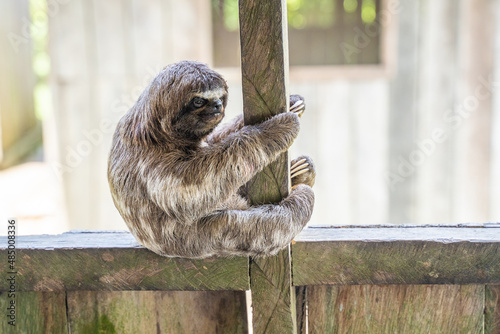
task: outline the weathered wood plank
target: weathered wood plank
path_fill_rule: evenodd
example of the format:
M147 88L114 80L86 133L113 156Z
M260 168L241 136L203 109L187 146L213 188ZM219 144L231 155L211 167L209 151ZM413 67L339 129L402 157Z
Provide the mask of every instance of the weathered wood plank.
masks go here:
M172 291L166 292L138 291L109 292L97 291L70 291L68 295L68 320L71 333L233 333L247 333L245 298L245 292L224 291L214 292L209 291L185 292Z
M295 286L296 300L296 315L297 329L297 333L302 334L308 334L307 321L308 317L307 313L307 286Z
M288 82L288 39L286 17L286 0L261 1L253 0L240 0L239 5L244 117L245 124L254 124L260 122L273 115L287 111L289 103ZM276 257L252 259L250 269L253 310L253 328L255 333L296 333L295 292L291 284L291 264L290 247L275 256ZM276 203L289 194L289 160L288 153L284 153L274 163L267 167L247 184L248 190L248 197L253 204Z
M16 282L18 291L104 290L245 290L249 289L248 274L248 258L243 257L225 258L213 258L201 260L162 257L138 245L128 232L105 233L66 233L55 236L18 236L16 269L18 273ZM0 280L0 291L8 291L8 281ZM5 250L7 243L6 237L0 237L0 251Z
M258 123L276 114L287 111L289 102L288 85L288 53L286 19L286 2L282 0L274 0L263 3L255 0L239 1L240 21L240 33L242 60L242 74L244 117L245 124L253 124ZM283 154L272 164L266 168L248 183L249 197L254 204L263 203L276 203L288 195L289 187L289 171L288 154Z
M485 308L484 331L485 334L489 334L500 333L500 285L487 285L485 288Z
M16 307L15 326L9 324L10 319L6 315L8 306L11 300L7 293L0 293L0 307L2 311L2 318L0 322L0 333L67 333L66 303L66 296L64 292L17 292L15 300Z
M500 228L489 228L368 228L306 229L296 238L296 242L293 246L293 285L338 284L449 284L500 283Z
M384 241L433 241L446 243L463 241L480 242L500 242L500 223L485 223L481 224L416 225L370 225L328 226L311 226L300 233L294 240L301 242L332 241L367 241L371 242Z
M483 285L413 285L371 286L364 285L360 286L315 286L307 287L308 309L308 325L309 333L369 333L373 334L400 333L424 334L431 333L483 333L484 289Z
M288 247L276 256L266 258L252 259L250 266L250 271L253 313L253 325L254 333L296 333L296 319L295 290L291 285L290 250Z

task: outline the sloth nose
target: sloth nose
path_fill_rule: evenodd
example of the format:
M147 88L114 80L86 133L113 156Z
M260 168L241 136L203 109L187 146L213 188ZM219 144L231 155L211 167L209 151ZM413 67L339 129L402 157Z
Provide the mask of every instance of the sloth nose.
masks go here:
M218 100L214 101L214 109L217 109L215 110L220 111L222 108L222 104L221 100L217 99Z

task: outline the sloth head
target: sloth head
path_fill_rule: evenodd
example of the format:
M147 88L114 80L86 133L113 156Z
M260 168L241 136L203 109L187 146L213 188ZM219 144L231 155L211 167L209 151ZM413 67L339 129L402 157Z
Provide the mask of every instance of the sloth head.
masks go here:
M181 108L172 120L172 128L174 132L183 135L181 137L199 140L205 137L222 121L227 103L227 88L218 84L211 86L205 88L207 89L196 90L187 95L186 102Z
M182 61L167 66L156 76L140 97L128 115L128 120L125 131L134 142L148 145L160 143L165 144L173 142L177 145L190 145L205 138L222 120L227 102L227 84L221 75L211 69L206 64L190 61Z

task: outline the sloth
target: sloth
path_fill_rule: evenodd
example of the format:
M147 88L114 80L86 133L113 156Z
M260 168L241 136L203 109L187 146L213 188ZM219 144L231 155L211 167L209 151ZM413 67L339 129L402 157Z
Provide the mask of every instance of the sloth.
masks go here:
M229 123L219 125L224 116L228 95L228 87L223 77L203 63L183 61L165 67L152 81L140 96L135 104L120 120L114 134L108 162L108 178L113 201L134 237L144 246L159 255L171 257L205 258L212 256L272 256L288 245L310 219L314 204L314 194L311 188L315 178L314 164L308 156L301 156L291 162L292 191L278 204L251 205L244 195L245 184L255 175L288 149L298 134L300 125L299 116L305 111L305 103L299 95L292 95L289 112L278 114L259 124L245 126L241 115Z

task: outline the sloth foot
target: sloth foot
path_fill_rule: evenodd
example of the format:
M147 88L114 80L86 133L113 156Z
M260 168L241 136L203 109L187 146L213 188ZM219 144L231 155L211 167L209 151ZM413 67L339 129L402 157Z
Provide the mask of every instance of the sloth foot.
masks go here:
M314 185L316 173L312 159L307 156L302 156L297 158L292 161L290 171L292 183L292 189L299 184L304 184L308 185L312 187Z
M303 98L299 95L291 95L290 98L290 107L289 111L294 113L301 117L305 110L305 103Z

